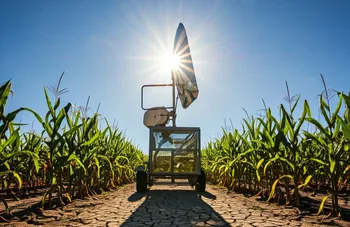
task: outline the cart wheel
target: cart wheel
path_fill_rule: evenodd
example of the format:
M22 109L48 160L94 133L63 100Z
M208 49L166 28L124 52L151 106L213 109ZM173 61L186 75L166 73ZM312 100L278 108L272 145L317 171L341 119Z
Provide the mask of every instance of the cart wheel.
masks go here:
M198 178L197 183L195 186L196 191L200 192L204 192L206 187L206 175L204 171L202 170L201 169L201 174Z
M147 188L147 175L145 171L137 171L136 176L136 186L137 192L145 192Z

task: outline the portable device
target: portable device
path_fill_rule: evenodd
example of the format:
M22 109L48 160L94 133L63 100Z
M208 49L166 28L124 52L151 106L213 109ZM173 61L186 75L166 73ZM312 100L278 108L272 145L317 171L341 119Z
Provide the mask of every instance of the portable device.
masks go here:
M178 98L183 108L186 109L197 99L199 92L196 79L188 40L184 26L181 22L177 29L175 37L173 51L174 57L178 59L178 65L171 70L171 74L172 84L154 84L141 86L141 107L145 111L143 122L145 126L149 128L149 160L145 166L138 166L136 170L136 186L137 192L143 192L147 190L147 186L153 186L153 181L157 178L168 178L172 180L180 178L181 179L187 178L190 185L195 187L196 191L205 191L206 179L205 172L201 169L200 127L176 127L176 111ZM161 106L149 108L144 108L143 103L143 93L145 87L172 87L172 107ZM166 126L171 122L173 126Z

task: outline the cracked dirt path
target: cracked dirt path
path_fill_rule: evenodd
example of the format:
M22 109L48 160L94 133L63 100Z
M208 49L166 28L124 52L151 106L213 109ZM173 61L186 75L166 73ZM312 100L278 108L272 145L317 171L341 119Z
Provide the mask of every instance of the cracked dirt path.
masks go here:
M208 185L205 193L198 193L184 182L178 182L178 184L173 184L162 182L155 184L147 193L135 193L135 184L126 185L118 190L100 195L84 200L76 200L64 207L51 210L44 210L41 215L35 214L29 214L17 221L13 221L9 223L0 223L0 226L31 226L35 225L54 226L120 226L125 227L130 226L134 227L139 226L236 226L322 226L331 224L330 221L322 221L320 216L302 216L297 208L285 208L272 204L259 201L255 201L253 197L247 198L240 194L230 193L216 186ZM350 222L346 222L345 225L341 224L341 226L350 226Z

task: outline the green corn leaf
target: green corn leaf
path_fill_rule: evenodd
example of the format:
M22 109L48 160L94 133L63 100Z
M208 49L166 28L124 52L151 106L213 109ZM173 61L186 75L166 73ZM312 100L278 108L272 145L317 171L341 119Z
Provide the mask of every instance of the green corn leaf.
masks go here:
M65 137L66 137L79 130L82 126L82 124L78 124L80 125L77 125L69 129L68 131L64 132L62 136Z
M74 127L72 119L69 115L70 114L66 114L65 116L67 123L69 127L70 128Z
M325 196L322 200L317 214L318 215L323 211L325 203L329 196Z
M44 126L44 122L45 124L51 124L49 123L53 120L50 121L50 118L52 118L51 115L50 111L48 111L45 116L45 122L44 121L43 124Z
M342 93L342 95L344 99L346 106L346 108L344 114L344 118L345 122L350 123L350 96L346 95Z
M264 162L264 158L260 159L256 167L256 169L259 169L263 162Z
M52 117L55 118L55 113L52 106L49 96L45 87L44 88L45 97L47 104L47 105L51 114Z
M81 146L88 146L95 142L100 136L99 132L98 134L97 132L91 139L83 143Z
M312 175L310 175L305 179L304 183L298 186L299 189L303 187L307 186L307 185L310 181L312 179Z
M72 106L72 104L70 102L64 107L64 111L66 115L68 115L69 111Z
M5 162L10 159L16 157L22 157L24 155L31 157L34 159L39 159L39 156L35 153L31 151L26 150L20 151L21 150L17 150L13 152L7 154L6 157L1 161Z
M342 126L343 134L345 138L350 139L350 126L349 122L348 124L344 121L342 121Z
M320 105L324 107L328 112L330 112L330 108L326 102L325 101L322 95L320 95Z
M81 161L75 154L71 154L68 159L67 161L69 162L70 161L74 160L79 166L83 168L84 172L86 172L86 168L85 167Z
M7 101L9 95L11 91L11 82L9 79L7 82L3 84L0 88L0 116L1 118L4 114L4 111Z
M81 112L79 111L77 111L76 116L74 123L74 126L78 125L80 117Z
M332 139L338 138L339 134L342 124L342 119L338 116L336 120L335 130L334 130L333 134Z
M219 172L222 173L223 171L221 170L227 166L225 165L221 165L219 168Z
M2 153L5 148L10 145L12 145L12 142L13 144L15 140L18 139L19 136L18 133L13 133L15 134L11 134L11 136L6 140L5 141L2 145L0 142L0 153Z
M339 100L336 108L333 114L332 115L330 122L332 126L333 128L335 123L337 118L338 118L338 114L342 105L343 101L343 96L341 93L339 96Z
M99 146L95 146L94 148L90 150L89 154L87 155L87 159L89 159L101 148Z
M41 207L44 207L46 198L47 196L52 190L54 186L52 184L48 190L46 190L41 199Z
M292 163L288 160L284 158L281 157L277 159L281 160L285 162L292 168L293 172L295 171L295 167L293 163Z
M231 176L234 180L235 174L235 168L232 168L231 175Z
M21 189L22 185L22 180L18 173L14 172L15 171L10 171L17 180L19 184L18 188L19 186L19 189Z
M39 116L36 112L29 108L23 108L23 109L28 111L32 113L39 122L41 124L43 124L43 121L41 117L40 118L40 114Z
M241 163L243 163L247 164L253 168L254 169L255 169L255 165L252 163L248 161L242 160Z
M217 168L218 165L214 164L211 166L211 172L215 172Z
M7 188L8 187L8 183L7 180L4 180L3 183L4 184L4 188ZM1 177L1 172L0 175Z
M6 121L11 122L13 121L18 113L26 109L22 107L23 108L20 108L7 114L6 119L5 117Z
M105 137L108 131L108 128L106 128L106 129L102 131L101 136L103 139Z
M101 168L98 160L97 157L93 157L93 158L95 162L95 164L97 168L97 176L99 180L100 177L100 168Z
M304 135L308 138L309 138L316 142L324 148L328 148L328 145L323 138L320 137L305 131L304 130Z
M65 117L64 109L61 109L59 112L59 113L54 123L54 128L52 129L56 132L60 129L62 122Z
M291 110L291 111L293 114L298 103L301 96L302 95L298 95L296 100L295 101L295 102Z
M266 130L262 132L264 137L265 137L267 138L269 143L268 144L269 147L274 147L275 145L274 141L268 130ZM269 126L265 124L265 125L268 129Z
M120 159L125 160L128 165L130 162L128 158L124 156L117 156L115 159L115 161L119 161Z
M330 166L330 173L333 173L334 171L336 162L335 161L332 157L331 159L331 156L329 156Z
M225 166L225 169L224 171L227 175L228 173L229 167L227 166Z
M350 170L350 165L348 166L347 166L343 172L344 174L348 171Z
M43 127L48 135L49 135L50 138L54 137L53 133L53 129L51 125L49 123L45 123L44 122Z
M350 108L350 96L349 95L345 95L342 91L342 93L338 93L339 95L342 94L343 97L348 108Z
M322 126L320 122L313 118L306 118L306 120L315 125L317 128L318 130L319 128L320 132L330 139L331 137L329 132Z
M294 126L292 122L291 118L289 114L285 109L283 105L281 104L280 106L283 116L282 118L286 121L283 121L286 123L287 129L290 134L290 137L293 141L294 135L294 129L293 131ZM279 127L278 126L278 131L282 131L283 130ZM275 120L275 124L278 125L278 123L276 119Z
M248 129L251 135L252 134L253 135L254 134L253 123L252 125L245 119L243 119L244 122Z
M310 160L311 160L325 166L328 166L328 164L319 159L315 158L311 158Z
M281 179L286 178L290 178L292 180L294 179L293 176L289 175L284 175L279 178L280 179L275 180L275 181L272 186L270 194L268 199L267 202L275 195L275 192L277 184Z
M261 181L261 177L259 172L260 171L256 170L256 176L259 183Z
M304 176L307 172L307 169L304 165L303 170L303 171Z
M69 167L70 172L70 176L72 176L74 174L74 170L71 164Z
M38 159L34 159L33 161L34 163L36 173L40 173L39 172L40 167Z
M62 189L60 185L57 186L58 191L58 195L59 193L61 195L62 193ZM62 205L66 205L65 204L62 200L61 196L60 196L58 196L60 204Z
M271 159L265 164L264 169L264 175L266 175L266 171L268 167L272 162L277 161L275 160L279 157L276 157Z
M326 121L328 126L331 127L331 123L329 118L325 110L328 107L322 99L322 103L320 107L321 112L323 116Z
M69 193L66 193L66 196L69 202L72 202L71 195L70 197Z
M8 169L6 170L10 170L10 166L8 162L3 162L5 163L1 163Z
M88 122L87 124L83 124L84 126L84 132L83 137L86 138L88 137L88 135L91 130L95 125L97 121L97 116L99 115L95 114Z
M114 175L113 166L111 162L110 161L107 156L101 155L97 155L97 157L102 159L106 160L109 165L109 169L110 169L111 176L110 180L112 184L112 186L114 186L114 182L113 184L114 179Z
M60 98L59 98L55 101L54 110L56 110L60 105Z
M305 120L307 115L309 116L307 117L311 117L310 113L310 109L307 101L305 99L304 103L304 107L303 111L302 116L299 120L299 121L295 130L295 134L298 135L299 135L299 132L301 127Z

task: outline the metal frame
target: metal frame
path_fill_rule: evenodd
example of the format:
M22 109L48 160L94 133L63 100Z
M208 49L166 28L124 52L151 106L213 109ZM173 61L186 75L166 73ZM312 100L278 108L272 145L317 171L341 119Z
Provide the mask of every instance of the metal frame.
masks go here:
M157 178L166 177L171 177L173 183L175 176L176 178L185 177L195 177L201 175L201 138L200 127L176 127L176 108L175 85L175 74L172 69L171 75L172 83L170 84L155 84L143 85L141 88L141 108L144 110L150 110L156 108L145 108L143 105L143 96L144 96L143 92L145 87L172 87L172 102L173 106L164 108L173 110L169 114L171 117L172 123L172 127L158 126L148 127L150 128L149 141L149 159L147 168L148 176L148 181L151 185L151 177L159 177ZM196 160L194 160L196 163L196 171L188 173L174 173L174 152L182 149L152 149L152 137L153 131L157 129L167 131L198 131L198 149L185 149L188 150L197 150ZM152 173L152 153L154 150L163 151L171 151L171 172L163 173Z
M199 176L201 172L201 132L199 127L172 127L156 126L152 126L154 127L150 127L149 142L149 154L148 169L149 181L151 180L151 176L158 177L158 176L163 177L172 177L176 176L180 177L191 176ZM174 149L170 148L156 149L152 147L152 143L153 133L155 131L175 131L179 132L184 131L184 132L189 131L197 131L198 133L198 148L196 149ZM195 172L183 173L174 173L173 166L174 168L174 151L178 151L179 150L190 150L197 151L196 160L194 160L196 163L196 168ZM153 173L152 166L153 161L152 156L153 158L152 152L155 151L170 151L171 153L171 172L157 173Z
M146 87L158 87L171 86L172 88L172 102L173 106L171 107L164 107L167 109L172 109L171 113L170 111L170 116L172 117L173 127L176 127L176 105L175 88L175 75L172 69L171 75L172 74L171 78L172 80L172 84L159 84L143 85L141 88L141 108L144 110L150 110L150 108L144 108L143 105L143 89Z
M153 109L155 108L144 108L143 103L143 91L145 87L160 87L173 86L173 84L151 84L149 85L143 85L141 88L141 108L144 110L148 110ZM164 107L167 109L172 109L175 107L173 106L171 107Z

